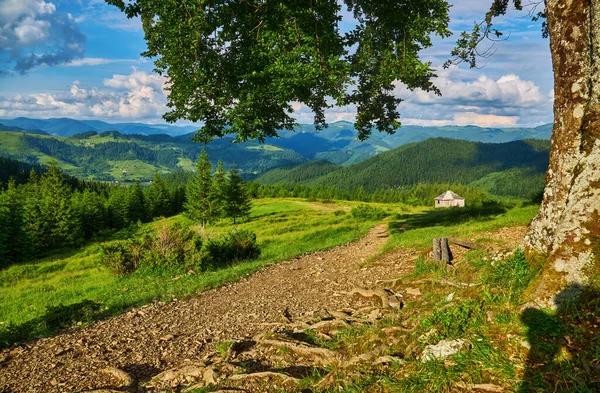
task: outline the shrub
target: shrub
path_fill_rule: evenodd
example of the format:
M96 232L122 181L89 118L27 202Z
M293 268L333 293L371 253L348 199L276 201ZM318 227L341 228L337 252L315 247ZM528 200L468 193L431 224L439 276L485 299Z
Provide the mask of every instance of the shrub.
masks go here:
M100 256L101 262L108 266L111 272L116 275L125 275L133 272L140 268L151 269L186 270L193 269L202 271L222 267L238 261L253 259L260 255L260 250L254 233L246 230L234 230L215 239L203 239L198 233L191 229L182 227L178 222L170 226L166 224L155 233L147 233L140 238L113 242L102 247Z
M383 218L387 215L383 209L366 204L362 204L355 207L351 209L351 214L353 218L368 220L379 220Z
M422 324L425 329L429 329L433 328L437 329L440 338L459 337L465 333L469 328L476 323L481 312L482 308L478 302L470 300L458 304L454 304L446 308L439 310L434 310L430 316L423 320Z
M346 211L340 209L333 211L334 216L341 216L346 214Z
M139 268L141 244L132 239L133 240L122 241L118 241L101 246L100 257L101 262L107 266L113 275L125 275L133 272Z
M260 255L260 249L256 241L256 235L252 232L245 230L232 230L229 234L221 236L216 239L208 239L204 245L203 249L205 252L204 257L207 263L205 264L213 268L218 268L232 263L238 261L253 259Z

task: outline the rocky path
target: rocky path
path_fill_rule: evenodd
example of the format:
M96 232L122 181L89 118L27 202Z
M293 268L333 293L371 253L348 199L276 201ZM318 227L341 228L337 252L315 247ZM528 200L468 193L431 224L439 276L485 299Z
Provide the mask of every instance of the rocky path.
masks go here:
M322 309L336 310L347 306L350 298L338 294L356 287L368 287L377 280L394 277L410 271L417 256L414 250L401 250L388 254L365 266L365 261L376 253L387 240L386 224L374 227L367 236L355 242L326 251L311 254L271 266L235 283L202 293L191 300L152 304L96 324L91 327L36 341L0 354L0 392L66 392L92 390L110 387L115 376L105 371L111 367L126 371L134 380L133 386L145 382L160 372L187 362L200 360L221 341L245 337L256 334L270 324L303 317Z

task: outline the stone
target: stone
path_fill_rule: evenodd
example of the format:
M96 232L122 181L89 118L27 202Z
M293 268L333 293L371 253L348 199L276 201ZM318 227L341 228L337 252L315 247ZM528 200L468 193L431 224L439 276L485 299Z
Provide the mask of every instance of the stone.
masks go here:
M442 359L454 355L459 352L463 349L468 346L467 342L461 339L456 339L454 340L441 340L438 344L434 345L427 345L421 357L421 361L424 362L433 360L438 359Z

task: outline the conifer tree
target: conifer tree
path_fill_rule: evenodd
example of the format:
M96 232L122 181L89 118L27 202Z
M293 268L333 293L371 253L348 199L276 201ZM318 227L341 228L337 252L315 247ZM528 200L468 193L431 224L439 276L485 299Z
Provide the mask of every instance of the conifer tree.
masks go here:
M86 188L83 192L74 194L73 199L73 205L79 220L81 226L81 230L84 238L89 239L96 233L106 228L105 216L106 217L104 202L102 196Z
M236 223L236 219L240 217L247 217L250 213L251 207L251 202L245 187L245 185L240 172L235 166L230 170L228 180L225 186L225 191L224 195L225 203L224 209L226 218L227 217L233 218L234 225Z
M211 195L211 200L213 204L215 212L216 217L224 217L225 213L225 198L226 186L228 181L227 174L224 170L223 166L223 162L219 160L216 171L213 176L213 183Z
M172 205L172 198L168 186L159 173L156 173L152 183L148 190L148 204L150 217L158 217L162 216L167 217L171 216L173 212Z
M26 235L23 230L23 208L22 199L20 191L17 187L15 181L11 179L8 184L8 189L0 194L0 268L5 267L12 262L20 260L25 253L27 244Z
M203 230L208 222L215 218L215 210L211 200L212 192L211 164L208 155L203 148L196 164L196 172L188 186L186 194L186 199L185 208L190 218L201 222Z
M146 199L140 184L139 180L136 180L133 187L129 191L127 200L126 215L126 221L129 223L134 223L138 221L146 221L147 216Z

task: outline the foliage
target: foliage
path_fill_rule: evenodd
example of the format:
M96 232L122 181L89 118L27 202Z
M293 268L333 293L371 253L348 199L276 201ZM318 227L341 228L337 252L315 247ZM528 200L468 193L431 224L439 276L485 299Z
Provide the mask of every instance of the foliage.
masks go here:
M186 272L190 269L201 271L212 269L218 269L232 264L236 262L254 259L260 255L260 249L257 243L255 233L245 230L234 230L218 237L205 239L195 231L178 223L169 225L165 223L156 232L146 233L142 236L123 241L118 241L106 244L101 247L100 259L114 275L124 275L132 273L140 268L148 270L162 270Z
M301 183L302 185L323 187L342 190L351 194L363 187L365 192L377 198L385 198L387 193L404 192L402 202L418 205L428 198L427 205L432 204L431 200L442 192L448 190L432 186L445 184L452 185L454 191L466 198L467 204L473 199L481 201L481 195L462 195L476 188L501 196L509 196L523 198L530 198L543 189L545 172L548 166L550 145L548 141L534 140L527 140L496 144L473 142L444 138L437 138L418 143L411 143L377 155L354 165L333 167L322 164L302 164L286 172L280 169L275 169L260 176L257 181L262 184L282 183L286 184Z
M236 223L236 219L240 217L245 217L249 216L252 205L251 204L250 197L246 190L240 171L234 167L230 170L228 178L223 187L223 212L225 217L233 218L234 225Z
M185 207L187 213L191 219L201 222L203 228L205 228L207 223L218 216L212 200L212 191L211 164L208 155L203 148L199 158L196 164L196 173L189 183L187 191L187 200Z
M362 204L352 208L351 213L352 217L357 219L372 220L379 220L383 218L387 215L383 209L370 205L366 204Z
M228 265L234 262L253 259L257 258L261 252L256 240L256 234L246 230L232 230L231 232L216 239L208 239L205 244L204 250L207 258L206 265L216 268Z
M338 105L357 105L356 127L362 140L374 129L390 132L398 126L399 115L396 109L401 100L393 96L394 84L399 80L412 90L417 89L439 93L430 80L435 76L428 63L419 59L419 51L432 45L431 35L448 36L448 4L441 0L395 3L391 6L367 1L345 0L344 4L356 18L356 27L348 33L341 33L341 4L335 0L304 2L257 1L243 2L218 2L208 5L198 1L137 0L129 2L121 0L106 0L126 13L128 17L141 16L148 48L144 56L154 58L157 71L167 76L171 82L168 99L171 110L164 117L168 122L184 119L205 124L195 138L204 141L230 133L236 134L239 140L277 136L277 129L294 129L291 102L303 103L315 113L315 123L320 127L325 125L324 110L330 106L331 98Z
M440 339L461 337L472 325L480 322L482 310L480 302L469 300L457 304L453 304L443 309L434 310L431 315L423 320L422 325L425 330L436 329Z

